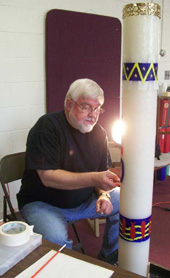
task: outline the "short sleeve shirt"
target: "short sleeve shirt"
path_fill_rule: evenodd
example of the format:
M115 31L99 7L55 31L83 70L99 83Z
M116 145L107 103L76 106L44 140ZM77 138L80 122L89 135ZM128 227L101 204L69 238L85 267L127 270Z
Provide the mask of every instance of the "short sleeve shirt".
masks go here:
M27 141L26 158L26 167L22 181L22 185L17 197L20 210L25 204L35 201L42 201L61 208L73 208L78 206L84 202L87 201L93 192L93 187L71 190L66 190L56 189L44 186L35 170L55 170L60 169L72 172L90 172L103 171L109 168L111 164L110 156L107 145L107 138L105 130L98 124L96 124L91 132L86 133L82 133L78 130L73 128L67 121L64 111L59 111L61 112L47 114L41 117L31 130L30 130Z

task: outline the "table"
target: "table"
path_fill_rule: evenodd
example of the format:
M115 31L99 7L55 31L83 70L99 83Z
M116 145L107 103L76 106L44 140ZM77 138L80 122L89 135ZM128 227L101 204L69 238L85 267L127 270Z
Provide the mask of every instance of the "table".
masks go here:
M170 165L170 154L168 153L162 153L160 156L160 160L159 160L156 158L155 157L154 167L155 165L154 169L155 171L162 168L167 166Z
M169 165L170 165L170 154L168 153L163 153L160 155L160 159L159 161L156 157L154 163L154 185L157 181L157 170L159 170Z
M43 239L42 244L25 258L12 268L3 275L3 278L13 278L31 265L47 253L52 249L55 250L59 250L60 246L58 245ZM114 271L115 272L113 276L113 278L140 278L143 276L138 275L122 269L118 267L113 266L109 264L83 254L76 251L65 249L61 252L74 257L106 268Z

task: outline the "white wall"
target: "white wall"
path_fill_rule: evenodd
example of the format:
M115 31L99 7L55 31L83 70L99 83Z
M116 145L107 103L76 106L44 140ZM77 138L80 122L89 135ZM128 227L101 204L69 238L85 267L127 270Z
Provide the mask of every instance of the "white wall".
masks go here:
M116 0L88 0L84 1L80 0L0 0L0 158L8 154L25 150L25 144L27 135L30 128L41 115L45 113L45 82L44 37L45 17L47 12L52 9L62 9L103 15L116 17L122 20L122 7L126 4L138 1ZM159 65L159 81L164 83L164 70L170 70L170 39L169 35L170 17L170 1L165 0L164 8L163 33L163 47L166 51L166 56L161 59ZM13 203L16 208L16 202L14 197L21 183L16 183L14 189L11 189L11 196ZM2 191L0 188L0 216L2 211ZM161 4L162 0L155 0L155 2Z

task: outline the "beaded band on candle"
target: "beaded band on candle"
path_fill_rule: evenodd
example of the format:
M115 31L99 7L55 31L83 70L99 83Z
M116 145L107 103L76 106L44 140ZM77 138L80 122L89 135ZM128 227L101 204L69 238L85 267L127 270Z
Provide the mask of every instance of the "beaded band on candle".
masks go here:
M157 81L158 79L158 63L124 63L123 66L123 80L130 81L142 81L143 83L146 81Z
M147 217L149 218L139 219L131 219L127 218L120 214L119 229L119 234L121 238L127 241L134 242L140 242L148 240L150 238L151 230L151 216Z
M161 9L160 5L156 3L144 2L145 3L140 3L128 4L124 6L123 11L123 19L130 16L147 15L153 15L158 17L161 18Z

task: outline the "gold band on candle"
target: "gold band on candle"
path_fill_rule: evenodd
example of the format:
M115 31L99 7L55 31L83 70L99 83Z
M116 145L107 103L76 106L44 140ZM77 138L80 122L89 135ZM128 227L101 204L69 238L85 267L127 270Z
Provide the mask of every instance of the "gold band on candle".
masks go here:
M158 17L161 18L161 8L159 4L155 3L147 2L143 2L145 3L140 3L128 4L124 6L123 11L123 19L127 17L133 16L144 15L153 15Z

